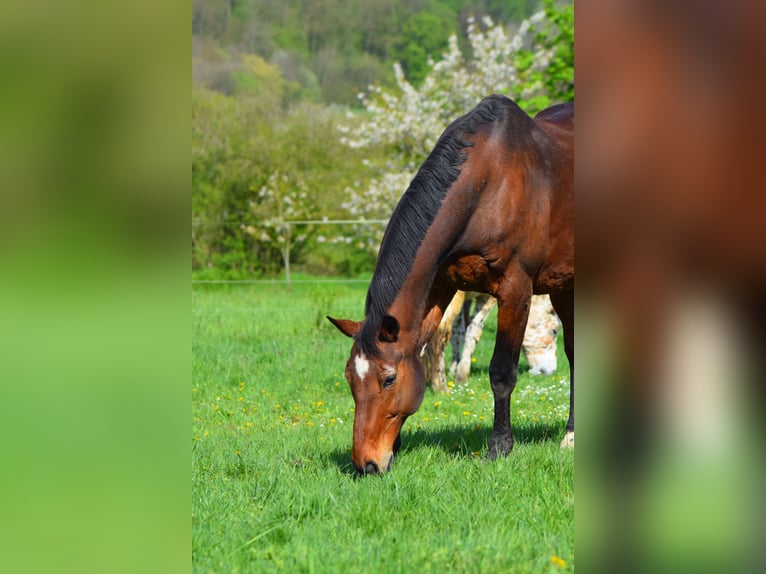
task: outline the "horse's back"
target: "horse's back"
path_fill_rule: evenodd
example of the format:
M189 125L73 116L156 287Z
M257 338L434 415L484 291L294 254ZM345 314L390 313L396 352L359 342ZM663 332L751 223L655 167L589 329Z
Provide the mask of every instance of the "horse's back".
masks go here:
M574 127L574 102L567 102L554 105L544 109L535 116L535 120L539 122L540 120L554 124L563 128L567 128L573 131Z

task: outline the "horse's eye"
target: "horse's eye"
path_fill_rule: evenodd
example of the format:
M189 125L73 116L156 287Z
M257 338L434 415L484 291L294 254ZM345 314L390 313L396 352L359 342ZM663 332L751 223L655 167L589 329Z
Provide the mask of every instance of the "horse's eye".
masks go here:
M396 375L391 375L386 378L383 383L383 388L387 388L391 386L395 383L396 379Z

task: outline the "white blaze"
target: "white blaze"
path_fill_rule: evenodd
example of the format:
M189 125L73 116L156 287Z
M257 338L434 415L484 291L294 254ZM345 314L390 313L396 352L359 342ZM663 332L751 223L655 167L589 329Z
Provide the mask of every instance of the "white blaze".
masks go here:
M362 381L369 370L369 362L365 356L363 352L360 351L355 358L355 364L356 372L361 381Z

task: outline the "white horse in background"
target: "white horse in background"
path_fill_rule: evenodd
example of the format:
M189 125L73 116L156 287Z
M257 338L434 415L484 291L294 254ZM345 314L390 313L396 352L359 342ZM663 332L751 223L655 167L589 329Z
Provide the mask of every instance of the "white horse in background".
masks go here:
M423 350L422 356L427 376L435 390L447 391L444 350L448 342L452 342L452 356L449 372L458 384L466 381L470 372L472 355L481 336L487 317L496 304L496 300L488 295L458 291L445 312L439 327L429 343ZM560 328L560 322L552 306L548 295L534 295L531 300L529 316L522 347L530 367L530 375L549 375L555 373L557 368L557 339Z

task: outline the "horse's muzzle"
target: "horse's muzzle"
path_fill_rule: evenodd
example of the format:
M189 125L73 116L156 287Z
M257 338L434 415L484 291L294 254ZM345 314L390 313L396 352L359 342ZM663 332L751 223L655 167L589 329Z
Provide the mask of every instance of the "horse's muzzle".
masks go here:
M364 467L354 465L357 473L362 476L367 475L381 475L389 470L393 461L394 456L392 452L388 457L388 459L382 469L378 462L371 460L366 460Z

